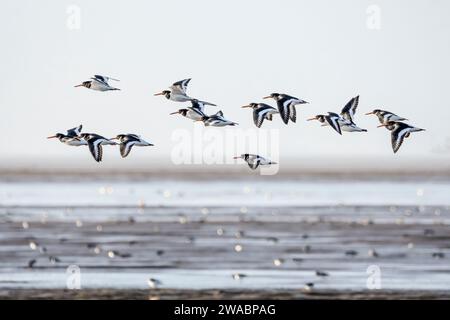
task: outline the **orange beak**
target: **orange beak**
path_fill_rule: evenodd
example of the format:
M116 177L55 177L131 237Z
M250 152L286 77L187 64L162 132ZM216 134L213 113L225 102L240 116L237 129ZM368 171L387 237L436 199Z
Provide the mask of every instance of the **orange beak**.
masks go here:
M384 127L388 126L386 124L382 124L378 126L377 127L377 128Z
M154 96L165 95L163 94L165 93L162 92L154 94Z
M55 136L51 136L47 137L47 139L56 138L57 138L56 135Z

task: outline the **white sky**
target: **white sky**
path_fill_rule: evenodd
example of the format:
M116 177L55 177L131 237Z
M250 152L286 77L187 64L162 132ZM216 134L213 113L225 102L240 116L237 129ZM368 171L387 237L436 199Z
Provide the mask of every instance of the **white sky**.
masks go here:
M82 123L86 130L110 137L118 133L137 132L157 145L153 150L132 151L132 161L144 161L153 156L169 161L174 142L170 138L175 129L193 130L189 120L167 114L184 106L152 95L178 80L192 76L188 94L218 104L228 118L239 123L241 129L254 128L250 111L239 107L273 92L284 92L312 102L304 107L298 107L298 123L285 126L279 118L264 124L262 128L279 129L281 158L292 161L296 159L332 156L336 159L352 156L371 158L394 157L391 150L389 133L383 129L375 129L376 118L362 115L376 107L385 108L410 119L412 124L428 129L409 138L395 157L428 159L439 157L446 161L450 158L449 105L450 63L450 2L445 0L377 1L346 0L342 1L158 1L40 1L2 1L0 13L1 64L0 91L0 148L3 154L0 162L20 158L24 161L43 161L48 158L93 162L87 150L68 147L44 137ZM340 110L349 99L358 94L361 98L356 122L370 131L366 134L337 134L305 119L319 113ZM95 74L103 74L122 79L117 85L123 91L106 93L72 87ZM67 27L67 7L77 5L81 10L81 30L72 30ZM377 5L381 10L381 30L372 30L367 27L367 7ZM118 158L118 154L108 150L107 158Z

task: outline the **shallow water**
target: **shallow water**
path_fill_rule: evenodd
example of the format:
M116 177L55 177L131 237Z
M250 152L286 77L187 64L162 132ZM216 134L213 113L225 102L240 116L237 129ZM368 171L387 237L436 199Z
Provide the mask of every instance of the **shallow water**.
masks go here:
M245 289L300 289L308 282L314 282L317 290L367 290L367 268L374 264L381 269L381 288L393 290L450 290L450 228L450 182L419 179L384 181L372 179L358 181L313 179L297 181L291 180L182 180L142 180L104 179L100 182L75 180L61 181L14 179L0 182L0 288L66 288L66 267L77 264L81 269L81 288L112 288L145 289L149 277L161 279L163 288L194 289L222 288ZM321 278L315 275L315 270L323 270L329 273L329 277ZM234 273L245 274L241 280L232 279ZM353 257L345 254L349 249L357 252ZM31 269L27 266L31 259L37 260ZM59 262L49 261L50 256L58 257ZM117 252L113 258L107 256L109 251ZM37 245L34 251L30 246L30 241ZM241 245L242 251L236 252L236 245ZM44 246L47 252L39 252Z

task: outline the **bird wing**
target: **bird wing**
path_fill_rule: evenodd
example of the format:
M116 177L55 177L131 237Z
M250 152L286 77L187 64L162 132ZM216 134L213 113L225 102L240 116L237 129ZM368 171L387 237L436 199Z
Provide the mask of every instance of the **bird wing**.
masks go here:
M223 112L221 110L219 111L212 116L213 117L220 118L221 120L225 120L223 116Z
M191 101L192 107L193 109L197 109L203 112L204 112L205 104L205 103L196 99L192 99Z
M296 121L296 111L295 104L293 104L291 103L289 107L290 109L290 116L289 116L291 120L291 121L295 123Z
M197 108L193 107L187 107L188 110L190 110L196 114L201 117L207 116L202 109Z
M172 84L172 86L170 86L171 91L174 92L185 94L186 94L187 87L189 82L190 82L191 78L187 79L186 79L178 81Z
M95 161L99 162L102 161L102 148L101 141L100 139L92 138L93 139L89 139L88 143L90 151L95 160Z
M253 118L255 126L256 126L259 128L260 128L264 120L265 116L264 110L256 109L254 109L253 112Z
M116 79L113 78L100 75L93 75L95 76L91 79L99 81L107 85L110 85L108 84L109 80L119 81L120 80Z
M67 136L74 137L76 137L80 135L82 129L82 125L79 126L68 130L67 131Z
M209 102L203 101L197 100L204 105L214 106L218 106L217 105Z
M340 126L338 120L339 120L339 116L335 114L330 114L329 112L329 115L325 116L325 118L329 125L336 131L340 134L342 134Z
M341 112L342 117L352 122L353 122L353 118L356 112L357 107L359 103L359 95L350 100L344 107Z
M277 101L278 110L282 119L285 124L288 124L289 118L290 109L289 106L290 100L282 99L281 99Z
M249 167L253 170L257 169L260 164L260 160L257 158L255 159L249 159L248 164Z
M395 154L398 151L402 144L404 140L405 136L409 131L410 128L405 126L400 126L396 129L395 129L391 132L391 136L392 148Z
M121 155L123 158L127 157L130 152L132 148L132 146L137 142L134 140L130 140L132 141L127 141L120 144L120 151Z

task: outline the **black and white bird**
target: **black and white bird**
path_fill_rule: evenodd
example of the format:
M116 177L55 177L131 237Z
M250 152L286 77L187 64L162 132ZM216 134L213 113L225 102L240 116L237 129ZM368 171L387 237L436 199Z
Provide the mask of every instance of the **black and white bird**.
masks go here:
M80 137L86 141L89 147L89 149L94 159L98 162L102 161L103 150L102 149L102 145L117 145L117 143L97 134L91 133L82 133L81 132Z
M217 127L232 126L238 125L238 123L233 122L224 118L223 113L222 111L218 111L217 113L209 116L203 116L201 120L197 120L197 121L201 121L203 122L205 126L213 126Z
M196 121L198 121L204 119L202 118L208 116L204 113L205 105L203 102L196 99L192 99L194 100L191 100L192 106L190 107L184 108L172 113L170 113L170 115L179 114L189 119Z
M120 80L109 77L99 75L95 75L88 81L84 81L84 82L80 84L75 86L76 87L85 87L89 89L100 91L106 91L121 90L118 88L116 88L109 85L109 80L119 81Z
M323 126L331 126L334 130L340 134L342 134L341 127L339 123L341 121L346 121L341 116L337 114L329 111L327 115L316 115L315 117L307 119L307 121L318 120L322 125Z
M304 104L309 103L303 100L286 94L272 93L272 94L263 98L263 99L267 99L272 98L277 102L278 110L282 119L285 124L288 124L289 119L295 123L296 121L296 111L295 106L300 104Z
M120 153L122 157L123 158L127 157L131 150L133 146L153 146L153 144L148 142L144 140L139 136L135 134L120 134L113 138L109 140L111 140L118 139L120 143Z
M61 142L70 146L78 146L87 145L87 143L85 140L81 139L80 134L82 129L82 125L79 126L68 130L66 134L58 133L53 136L46 137L48 138L46 139L58 138Z
M239 156L234 157L234 159L242 159L247 162L248 166L253 170L257 169L261 164L261 166L266 165L270 165L277 164L277 163L258 155L254 154L242 154Z
M244 108L252 108L253 110L253 117L254 123L259 129L263 123L264 119L266 119L270 121L272 121L273 115L279 113L277 110L269 105L262 103L251 103L249 104L241 107Z
M187 88L191 78L187 79L186 79L178 81L174 83L170 86L168 90L164 90L159 93L154 94L154 96L158 96L161 95L165 96L168 100L179 102L184 102L193 100L195 99L187 95ZM200 102L206 105L216 106L215 104L203 101Z
M371 112L365 114L367 115L371 115L373 114L377 116L380 123L381 124L385 124L390 121L408 121L408 119L401 117L391 112L384 110L378 109L376 109Z
M351 98L349 102L345 105L340 114L342 118L346 120L347 121L341 122L339 123L342 131L351 132L367 132L367 130L365 129L360 128L355 124L354 119L355 114L359 103L359 94L358 96Z
M408 138L412 132L416 132L425 131L425 129L415 127L402 122L389 121L389 122L380 125L377 127L385 127L391 131L391 139L393 152L396 153L401 146L405 138Z
M328 115L317 115L316 117L308 119L308 121L317 120L322 123L322 126L330 126L336 131L340 134L342 134L342 131L351 132L367 132L367 130L359 127L355 124L354 120L354 116L356 112L357 107L359 103L359 96L356 96L349 101L344 107L341 111L340 115L336 113L332 112L328 112Z

